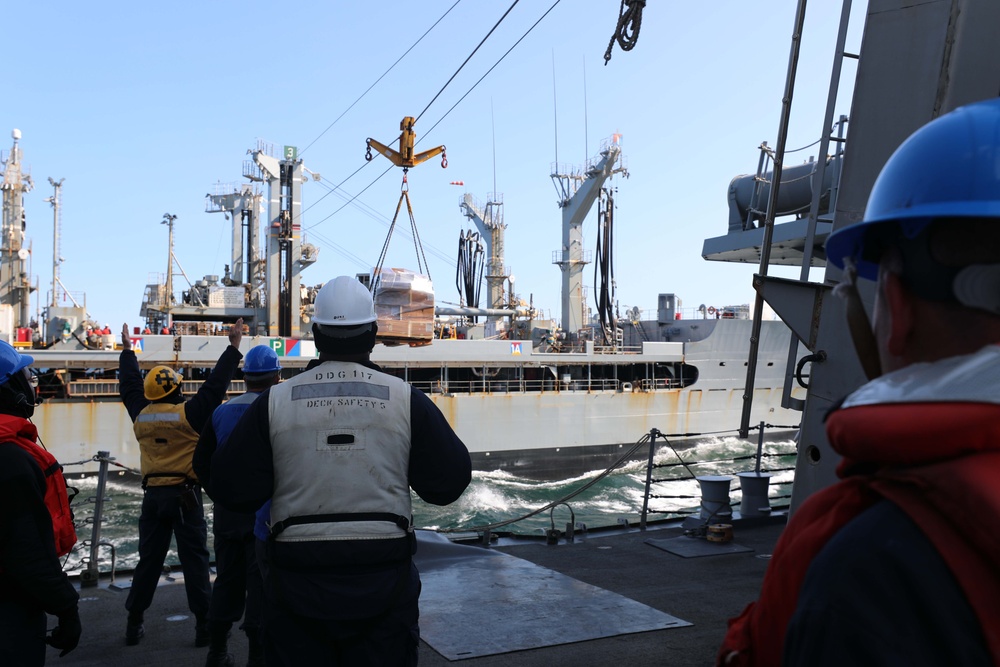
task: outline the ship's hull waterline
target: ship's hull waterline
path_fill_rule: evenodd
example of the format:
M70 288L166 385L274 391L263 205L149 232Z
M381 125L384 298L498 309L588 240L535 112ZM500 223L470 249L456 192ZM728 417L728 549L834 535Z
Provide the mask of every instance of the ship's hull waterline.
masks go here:
M604 353L591 342L576 352L540 351L529 341L473 340L444 340L419 348L376 346L372 360L427 392L469 448L476 470L507 470L519 476L549 479L606 467L654 428L672 440L708 435L735 435L742 415L750 321L678 321L673 332L680 340L642 343L629 353ZM75 463L93 458L98 451L107 451L122 466L139 469L139 449L126 411L117 396L117 381L83 381L69 386L71 397L48 400L36 409L35 422L46 445L61 462ZM800 413L780 407L790 332L780 321L769 321L762 326L750 424L766 423L789 428L799 422ZM160 363L209 368L228 342L224 337L186 337L146 336L138 356L144 368ZM37 354L35 367L55 369L117 366L117 351ZM316 354L311 341L300 341L295 348L301 356L280 357L286 369L302 368ZM260 343L275 345L286 340L244 339L243 352ZM96 471L96 461L66 470L71 474ZM649 450L637 450L635 458L644 458ZM241 382L231 387L232 392L242 391ZM184 390L197 391L197 382Z
M586 392L565 391L540 393L431 396L471 451L476 470L506 470L524 477L554 478L605 467L653 428L666 435L723 433L731 435L738 425L742 403L742 391L736 389L704 391L697 388L651 392L592 391ZM87 401L48 401L36 411L34 421L46 445L61 462L74 463L90 459L99 451L107 451L123 466L139 470L139 448L132 431L132 424L121 402L112 399ZM752 421L786 425L795 415L775 407L780 400L780 388L756 389ZM96 471L97 462L67 468L70 474ZM645 457L647 450L640 450L637 457Z

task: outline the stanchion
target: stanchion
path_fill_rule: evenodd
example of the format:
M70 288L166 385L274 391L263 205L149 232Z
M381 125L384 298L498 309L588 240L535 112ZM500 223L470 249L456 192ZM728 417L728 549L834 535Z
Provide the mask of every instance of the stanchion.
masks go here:
M771 511L769 500L769 487L770 473L760 473L761 467L762 451L765 427L765 422L760 422L755 467L755 471L737 473L741 483L742 497L740 512L741 517L756 517L769 515Z
M642 509L640 517L640 530L645 531L646 525L649 499L652 480L653 462L656 445L656 437L661 433L656 429L652 429L649 434L650 439L644 495Z
M80 583L82 587L96 586L99 579L98 551L100 544L100 535L107 478L108 474L108 460L110 455L109 451L99 451L97 456L100 462L95 501L94 517L93 518L88 562L86 568L80 573Z

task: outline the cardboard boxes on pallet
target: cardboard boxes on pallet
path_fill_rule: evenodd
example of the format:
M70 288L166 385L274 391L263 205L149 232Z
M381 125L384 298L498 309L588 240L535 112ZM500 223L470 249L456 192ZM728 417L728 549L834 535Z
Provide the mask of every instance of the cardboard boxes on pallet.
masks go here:
M434 330L434 295L431 280L427 276L403 269L382 269L379 276L374 298L376 314L379 328L378 339L384 343L402 343L414 345L428 344L433 340Z

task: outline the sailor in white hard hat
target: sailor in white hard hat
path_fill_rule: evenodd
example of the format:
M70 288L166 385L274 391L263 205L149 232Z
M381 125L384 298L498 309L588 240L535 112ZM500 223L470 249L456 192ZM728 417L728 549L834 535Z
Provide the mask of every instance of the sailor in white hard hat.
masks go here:
M270 532L264 544L269 564L264 573L266 654L267 664L323 664L336 654L344 665L415 665L417 653L419 576L411 560L415 547L409 489L427 502L443 506L457 500L471 480L470 453L429 397L370 362L378 327L370 291L353 277L341 276L326 283L316 294L313 333L319 356L300 374L267 390L248 410L212 459L215 500L235 510L252 511L271 499Z

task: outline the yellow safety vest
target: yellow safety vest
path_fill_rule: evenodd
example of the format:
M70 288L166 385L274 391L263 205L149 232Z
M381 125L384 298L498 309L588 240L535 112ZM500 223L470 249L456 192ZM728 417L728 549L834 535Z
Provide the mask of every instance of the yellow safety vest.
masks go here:
M199 435L189 423L185 415L184 404L154 403L144 408L137 417L134 426L134 432L140 446L141 473L149 486L163 486L182 484L186 479L197 480L192 465L193 454L198 441ZM165 473L171 473L171 476L161 476Z

